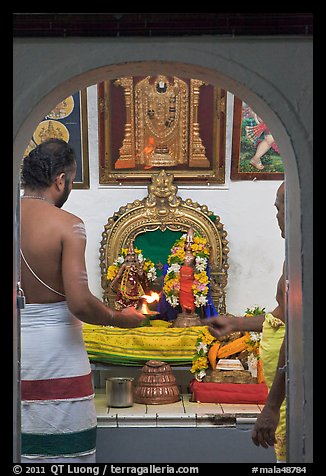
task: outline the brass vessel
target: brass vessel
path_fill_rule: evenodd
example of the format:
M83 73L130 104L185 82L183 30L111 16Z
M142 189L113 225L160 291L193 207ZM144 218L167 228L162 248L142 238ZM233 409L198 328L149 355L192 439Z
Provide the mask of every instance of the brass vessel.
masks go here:
M180 400L180 391L170 365L162 361L150 360L149 359L143 367L140 375L136 383L134 391L134 402L146 404L167 404L176 402Z

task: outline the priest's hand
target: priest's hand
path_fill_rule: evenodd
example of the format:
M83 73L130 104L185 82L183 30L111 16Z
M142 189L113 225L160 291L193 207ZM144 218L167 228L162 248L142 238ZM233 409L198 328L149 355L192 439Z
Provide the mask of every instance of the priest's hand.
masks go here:
M226 314L224 315L220 315L217 317L213 317L205 319L202 319L202 323L208 326L208 330L214 337L218 338L239 330L237 326L238 318L230 314Z
M280 412L279 408L274 408L267 404L266 404L257 419L252 433L252 439L253 443L257 446L261 446L265 448L272 446L276 443L275 432L278 425L279 420L280 416Z
M248 331L257 332L261 332L262 330L263 323L265 319L265 314L254 316L244 316L238 317L231 314L227 314L223 315L220 315L216 317L204 319L202 321L204 325L207 325L210 332L213 336L217 338L222 337L233 332L244 332Z
M123 328L133 328L137 327L144 321L145 317L144 315L140 313L133 307L128 307L119 312L117 310L116 322L116 326Z

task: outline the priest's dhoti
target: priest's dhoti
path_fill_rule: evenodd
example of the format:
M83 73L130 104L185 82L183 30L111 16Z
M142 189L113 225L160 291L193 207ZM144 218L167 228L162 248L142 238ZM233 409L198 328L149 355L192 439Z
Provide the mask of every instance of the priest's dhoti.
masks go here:
M277 367L280 349L284 339L285 333L285 323L268 312L265 317L265 318L260 346L260 354L262 362L264 377L269 390L271 387ZM278 426L275 433L276 443L274 446L276 456L278 461L286 461L286 400L284 399L280 409L280 418Z
M70 313L66 301L48 304L28 304L21 312L21 401L22 462L72 462L95 463L96 431L96 415L90 365L83 340L82 331L83 324Z

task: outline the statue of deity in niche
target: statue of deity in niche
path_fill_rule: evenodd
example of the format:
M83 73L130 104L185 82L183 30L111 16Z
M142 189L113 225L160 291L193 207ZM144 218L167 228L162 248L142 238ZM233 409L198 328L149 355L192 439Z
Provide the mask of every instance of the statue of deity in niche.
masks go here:
M117 295L115 301L115 305L116 309L120 310L124 308L132 306L135 307L139 304L141 296L145 295L149 293L149 282L146 274L144 271L144 262L139 261L133 247L131 242L128 253L125 258L124 262L119 269L117 274L110 284L111 288Z
M195 309L194 297L192 288L194 280L194 271L195 257L193 253L191 248L194 241L193 231L191 227L187 233L185 245L185 253L184 262L180 268L180 283L179 300L182 311L185 314L194 313Z

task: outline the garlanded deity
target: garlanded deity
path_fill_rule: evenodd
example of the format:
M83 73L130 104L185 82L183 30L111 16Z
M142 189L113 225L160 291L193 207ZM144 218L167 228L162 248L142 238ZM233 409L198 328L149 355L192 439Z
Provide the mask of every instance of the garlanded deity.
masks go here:
M133 244L131 243L127 254L116 275L109 286L117 293L116 300L116 308L121 309L132 306L137 307L140 301L140 297L149 293L149 282L147 274L144 269L145 260L139 260L137 255L134 250Z
M192 288L194 283L195 257L192 251L192 246L194 243L194 236L192 228L190 228L187 233L185 245L184 250L185 248L184 264L180 268L180 283L179 300L181 307L183 313L193 313L195 310L195 306L193 290Z
M211 299L209 293L209 278L208 274L209 246L206 239L190 228L187 233L175 242L168 258L168 265L164 279L163 293L168 304L174 308L181 307L182 313L194 313L195 308L204 308L204 314L207 308L211 306Z

